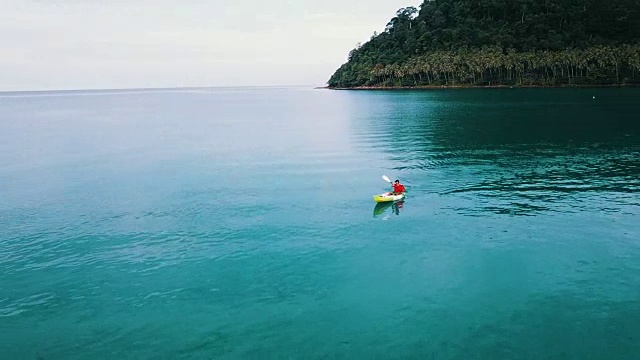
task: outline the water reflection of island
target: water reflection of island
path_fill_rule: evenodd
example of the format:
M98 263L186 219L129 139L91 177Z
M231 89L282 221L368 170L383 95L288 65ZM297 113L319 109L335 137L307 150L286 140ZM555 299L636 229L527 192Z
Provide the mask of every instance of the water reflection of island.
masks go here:
M380 134L375 144L384 146L394 164L393 171L410 173L414 181L428 183L431 191L460 200L466 205L451 207L459 214L535 215L558 211L573 211L568 206L576 197L591 198L593 194L606 194L604 203L615 201L626 203L630 195L640 192L640 158L638 154L640 135L638 89L599 89L595 100L592 89L524 89L509 91L475 90L394 93L380 99L379 116L369 125ZM395 134L388 142L382 141L389 132Z
M402 199L401 201L393 202L389 202L377 203L374 208L373 213L374 217L382 215L386 210L386 209L391 208L392 212L396 215L400 215L400 209L404 208L403 207L404 202Z

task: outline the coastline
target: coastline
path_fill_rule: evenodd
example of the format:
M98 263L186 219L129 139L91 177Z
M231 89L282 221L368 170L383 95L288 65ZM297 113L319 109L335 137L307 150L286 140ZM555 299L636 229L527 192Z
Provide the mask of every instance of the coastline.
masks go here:
M591 85L584 84L576 85L562 84L564 85L431 85L409 86L369 86L347 87L333 87L327 86L321 87L317 87L314 89L341 90L430 90L453 89L504 89L527 88L599 88L623 88L627 87L631 88L640 87L640 84L621 84Z

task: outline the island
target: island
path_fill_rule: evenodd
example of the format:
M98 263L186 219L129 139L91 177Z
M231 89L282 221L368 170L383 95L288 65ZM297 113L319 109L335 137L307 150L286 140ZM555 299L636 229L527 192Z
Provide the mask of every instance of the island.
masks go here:
M451 87L511 87L519 86L542 87L577 86L626 86L640 85L640 0L426 0L418 7L401 8L388 23L382 33L374 33L366 43L357 45L348 55L348 61L338 68L328 81L328 89L373 89Z

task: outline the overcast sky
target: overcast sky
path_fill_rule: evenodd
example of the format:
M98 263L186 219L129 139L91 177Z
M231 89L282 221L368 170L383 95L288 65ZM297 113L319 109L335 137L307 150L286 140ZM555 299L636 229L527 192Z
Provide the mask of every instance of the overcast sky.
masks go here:
M192 86L297 85L324 85L335 69L345 62L349 51L359 42L366 42L374 31L381 32L400 7L420 5L421 1L411 0L94 0L0 0L0 90L86 89Z

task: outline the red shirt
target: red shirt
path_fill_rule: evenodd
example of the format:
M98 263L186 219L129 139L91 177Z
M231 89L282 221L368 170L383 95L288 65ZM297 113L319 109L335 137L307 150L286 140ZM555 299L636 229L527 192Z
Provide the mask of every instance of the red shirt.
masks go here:
M393 186L393 191L397 193L402 193L406 191L405 186L399 183L394 183Z

